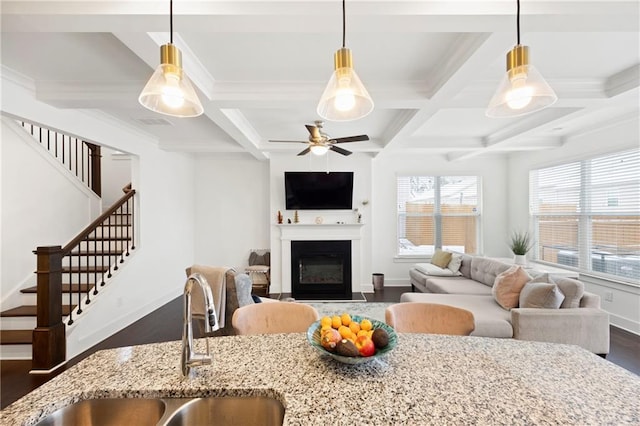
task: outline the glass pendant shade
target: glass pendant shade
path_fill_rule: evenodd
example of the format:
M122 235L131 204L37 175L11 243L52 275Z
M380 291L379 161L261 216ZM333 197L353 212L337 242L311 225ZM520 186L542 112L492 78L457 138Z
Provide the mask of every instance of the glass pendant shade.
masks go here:
M310 147L310 151L314 154L318 156L320 156L324 155L328 152L329 148L328 146L324 145L313 145Z
M372 99L353 68L351 51L346 48L341 48L334 54L335 69L322 95L317 108L317 113L323 118L330 121L349 121L358 119L366 116L373 110L374 104Z
M503 77L497 90L492 98L486 111L486 115L493 118L506 117L515 117L531 113L540 110L553 104L557 101L557 95L532 64L528 62L528 46L518 45L507 54L507 72Z
M172 44L161 45L161 63L156 69L139 96L139 102L145 107L155 112L178 117L194 117L203 114L203 107L190 81L181 66L181 52Z

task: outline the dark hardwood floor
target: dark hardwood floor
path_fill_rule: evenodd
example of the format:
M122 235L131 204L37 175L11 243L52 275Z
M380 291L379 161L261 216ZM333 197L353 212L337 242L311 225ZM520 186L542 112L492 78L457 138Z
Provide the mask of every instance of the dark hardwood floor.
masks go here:
M0 390L1 395L0 408L2 409L26 394L98 350L127 346L176 340L180 340L182 336L182 298L179 297L74 358L52 374L44 375L30 375L31 361L1 361ZM607 360L640 376L640 336L611 326L611 342L610 351ZM367 300L373 302L398 302L402 293L411 291L410 287L386 287L383 291L374 293L365 293Z

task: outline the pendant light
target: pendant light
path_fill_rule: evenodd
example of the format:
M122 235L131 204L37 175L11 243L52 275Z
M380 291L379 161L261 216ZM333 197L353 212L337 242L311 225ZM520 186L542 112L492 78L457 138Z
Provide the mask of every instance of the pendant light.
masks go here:
M342 0L343 32L342 47L334 55L334 71L322 95L317 108L317 113L324 119L332 121L347 121L356 120L366 116L373 110L374 105L372 99L353 68L353 63L351 51L345 47L346 22L345 11L345 0Z
M555 93L542 76L529 61L529 48L520 44L520 0L517 0L517 44L507 55L507 71L502 79L498 88L491 100L486 111L487 117L515 117L538 111L553 104L558 100Z
M182 56L180 51L173 43L173 13L172 0L170 0L170 43L161 46L161 62L143 89L138 100L144 107L156 112L177 117L194 117L203 114L203 108L193 87L182 67Z

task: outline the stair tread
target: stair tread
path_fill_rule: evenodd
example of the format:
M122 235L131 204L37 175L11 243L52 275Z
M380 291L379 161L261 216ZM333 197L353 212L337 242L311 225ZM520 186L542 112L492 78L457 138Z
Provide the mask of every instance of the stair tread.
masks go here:
M103 266L76 266L70 267L66 266L62 268L62 273L70 273L68 272L76 273L80 272L81 273L99 273L106 272L109 268L108 264Z
M32 340L33 330L0 330L0 344L32 344Z
M78 292L78 284L62 284L62 293ZM37 286L33 286L21 290L22 293L37 293ZM87 285L89 284L80 284L80 292L85 292L92 288L93 284Z
M18 317L33 316L37 316L37 305L24 305L20 306L0 312L0 317ZM62 305L62 314L66 316L71 312L71 308L67 305ZM75 306L72 307L75 308Z

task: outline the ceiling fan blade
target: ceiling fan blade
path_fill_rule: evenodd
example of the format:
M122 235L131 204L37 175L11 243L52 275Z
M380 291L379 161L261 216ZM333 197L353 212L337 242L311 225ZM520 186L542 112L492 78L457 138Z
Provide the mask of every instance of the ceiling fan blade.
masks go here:
M362 141L368 141L369 137L366 135L357 135L359 136L354 136L338 138L331 139L330 142L337 143L355 142Z
M317 139L321 137L320 131L319 130L316 126L312 125L305 125L310 134L313 139Z
M340 154L347 156L352 154L352 152L336 146L335 145L331 145L330 148L330 150L334 151Z
M297 156L301 156L305 155L310 152L310 148L309 147L297 154Z
M302 141L284 140L269 140L269 142L284 143L302 143L307 144L310 142L306 141Z

